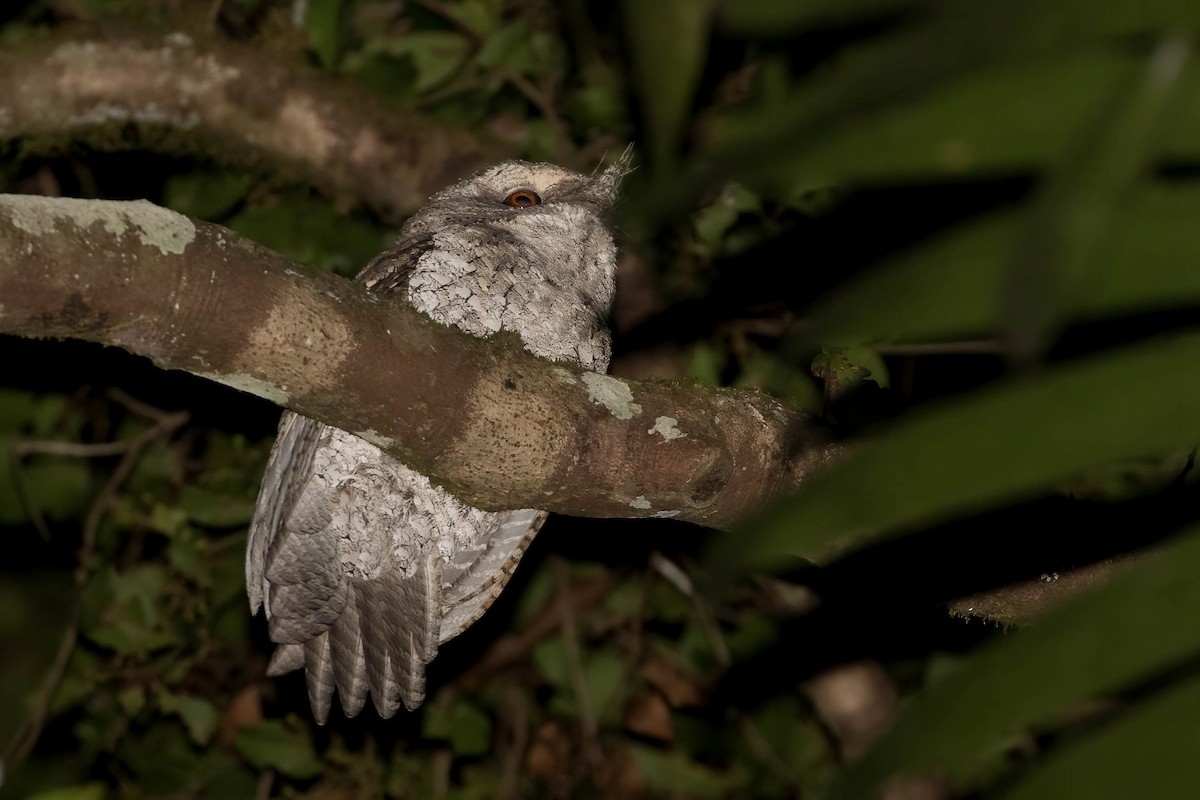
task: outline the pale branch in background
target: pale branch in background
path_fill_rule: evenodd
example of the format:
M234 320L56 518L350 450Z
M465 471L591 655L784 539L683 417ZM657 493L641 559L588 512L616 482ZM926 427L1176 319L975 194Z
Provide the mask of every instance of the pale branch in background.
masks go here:
M391 222L399 222L435 191L456 178L498 158L501 150L462 130L437 123L412 112L385 108L374 95L299 69L289 69L249 45L195 41L181 33L153 39L55 40L0 52L0 141L19 140L25 153L60 151L65 138L103 150L153 149L177 153L209 153L219 160L236 159L244 166L263 168L277 179L320 187L344 205L366 204Z

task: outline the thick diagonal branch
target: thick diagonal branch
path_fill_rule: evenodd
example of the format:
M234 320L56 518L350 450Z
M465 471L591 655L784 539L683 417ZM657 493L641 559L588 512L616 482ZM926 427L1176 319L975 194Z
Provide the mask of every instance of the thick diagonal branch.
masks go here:
M435 323L404 305L380 300L352 281L303 269L221 227L195 221L145 202L127 203L0 195L0 332L29 337L77 338L112 345L149 357L163 368L183 370L242 389L368 438L482 509L535 507L579 515L671 517L722 528L799 482L830 455L824 436L811 420L756 391L725 391L674 383L625 381L534 358L510 334L483 341Z
M181 33L158 40L128 39L54 41L0 52L0 140L20 140L28 151L61 149L65 136L104 149L147 147L178 153L206 152L223 159L237 158L246 166L262 165L279 178L315 185L352 204L365 203L393 222L402 219L438 188L495 160L498 154L466 132L440 125L410 112L383 109L377 99L344 83L332 84L316 75L289 69L249 47L223 43L197 44Z

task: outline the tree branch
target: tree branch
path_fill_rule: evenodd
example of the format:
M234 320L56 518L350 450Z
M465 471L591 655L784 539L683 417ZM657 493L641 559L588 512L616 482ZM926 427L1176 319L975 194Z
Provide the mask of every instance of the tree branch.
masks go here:
M376 97L305 71L288 69L250 47L225 43L197 44L182 32L159 40L125 39L53 41L0 53L0 140L20 139L26 151L60 150L65 141L83 141L106 151L151 146L173 152L209 152L220 158L234 157L250 167L269 163L272 174L314 185L351 204L366 203L385 218L397 223L434 192L459 177L498 159L499 153L464 131L440 125L409 112L383 108Z
M131 203L0 195L0 332L29 337L76 338L113 345L149 357L165 369L180 369L236 387L364 437L431 477L465 500L484 509L535 507L578 515L604 517L659 516L725 528L769 499L793 487L831 456L833 448L811 419L758 392L716 390L693 385L625 381L534 358L511 333L482 340L442 326L403 304L384 302L354 282L303 268L227 230L140 201Z

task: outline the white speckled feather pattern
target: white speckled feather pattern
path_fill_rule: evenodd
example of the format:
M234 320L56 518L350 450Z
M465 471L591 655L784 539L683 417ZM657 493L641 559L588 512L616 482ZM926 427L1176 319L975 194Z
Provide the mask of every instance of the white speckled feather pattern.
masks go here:
M546 515L534 508L492 513L469 507L374 446L349 433L285 411L264 478L248 541L247 586L252 610L265 609L271 638L278 645L267 671L273 676L304 667L314 716L325 723L335 691L347 716L358 714L370 696L380 716L391 717L402 705L413 710L424 698L425 670L440 644L456 636L483 614L502 590ZM611 168L589 177L547 164L507 161L436 193L404 226L395 245L368 264L357 278L375 293L400 297L435 320L483 337L501 330L516 332L533 354L604 372L611 353L606 319L614 294L615 246L602 217L613 202L630 157L628 150ZM540 203L514 208L504 200L517 191L535 192Z

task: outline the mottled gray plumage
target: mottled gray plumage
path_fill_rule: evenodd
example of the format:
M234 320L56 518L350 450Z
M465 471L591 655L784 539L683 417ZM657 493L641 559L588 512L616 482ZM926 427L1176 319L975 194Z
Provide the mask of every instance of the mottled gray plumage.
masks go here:
M314 716L325 722L335 689L348 716L359 713L369 694L381 717L391 717L402 704L412 710L424 699L425 669L440 645L474 622L499 594L546 515L532 508L493 513L468 507L371 444L343 431L286 411L265 474L248 542L247 583L252 611L264 607L272 640L279 644L268 668L272 676L304 667ZM605 372L611 349L606 319L614 294L615 247L603 220L628 165L629 153L601 174L589 177L552 165L509 160L436 193L404 226L395 245L368 264L356 278L376 293L401 297L437 321L483 337L502 329L517 332L533 354ZM523 208L504 201L520 191L535 192L541 203Z

